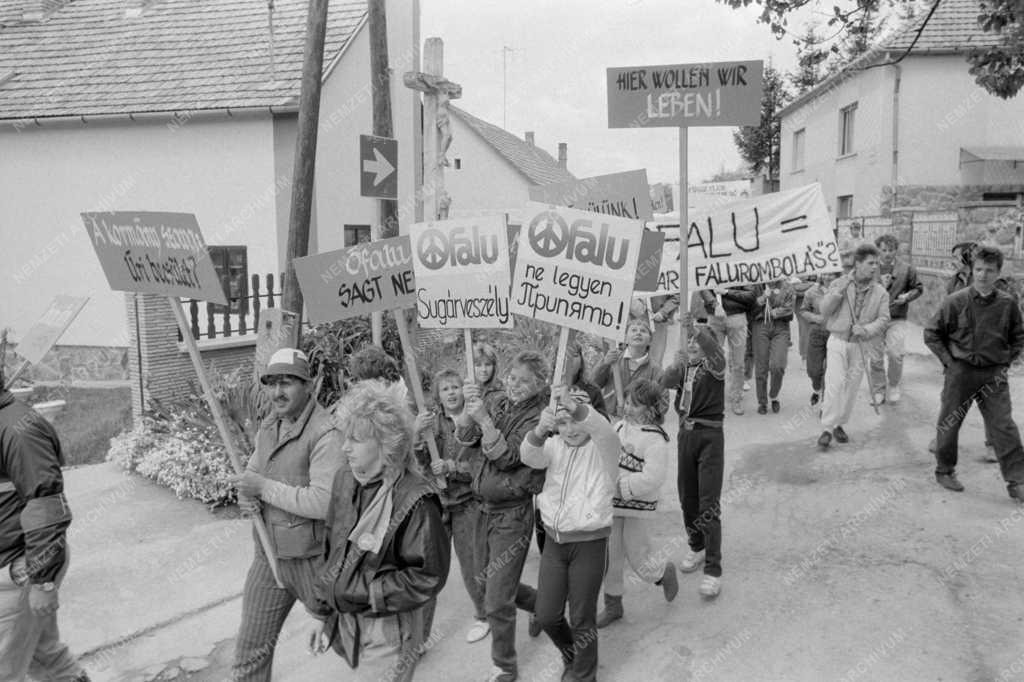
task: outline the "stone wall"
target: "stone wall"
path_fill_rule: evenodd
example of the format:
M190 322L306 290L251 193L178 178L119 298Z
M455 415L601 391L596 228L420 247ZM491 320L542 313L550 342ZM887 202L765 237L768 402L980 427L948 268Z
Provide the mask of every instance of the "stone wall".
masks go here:
M52 348L38 364L29 366L20 378L36 382L48 382L127 381L129 377L128 366L128 349L124 347L78 346L67 346L57 345ZM11 344L5 363L4 374L10 377L23 360L17 354L17 344Z

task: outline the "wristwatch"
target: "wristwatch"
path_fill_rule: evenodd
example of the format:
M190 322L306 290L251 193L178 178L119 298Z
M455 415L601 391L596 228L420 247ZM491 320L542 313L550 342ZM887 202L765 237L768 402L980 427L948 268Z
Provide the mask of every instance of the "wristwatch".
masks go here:
M57 588L53 582L46 582L40 584L34 582L32 586L37 588L44 592L52 592Z

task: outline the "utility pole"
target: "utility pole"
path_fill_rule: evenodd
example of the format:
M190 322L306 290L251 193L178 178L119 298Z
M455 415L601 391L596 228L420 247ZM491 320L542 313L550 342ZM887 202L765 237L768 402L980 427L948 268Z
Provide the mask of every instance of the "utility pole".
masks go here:
M298 285L293 262L295 258L308 255L311 212L315 175L315 167L324 49L328 8L328 0L310 0L307 15L306 37L298 119L295 160L292 182L292 191L286 257L286 268L282 306L286 310L294 312L298 316L297 325L300 329L303 306L303 297Z
M370 57L372 100L373 134L380 137L393 137L393 132L390 91L390 79L385 0L370 0L368 4L368 25L370 41ZM385 199L378 200L377 224L373 226L371 236L373 240L398 236L399 230L397 218L397 202ZM371 331L373 344L383 346L383 313L378 312L371 315Z

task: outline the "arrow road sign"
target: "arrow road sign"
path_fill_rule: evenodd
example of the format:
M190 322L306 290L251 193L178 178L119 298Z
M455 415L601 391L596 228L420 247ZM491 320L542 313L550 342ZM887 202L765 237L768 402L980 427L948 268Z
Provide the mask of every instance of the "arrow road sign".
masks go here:
M360 158L361 196L373 198L397 199L397 168L398 144L396 139L364 135L360 135Z

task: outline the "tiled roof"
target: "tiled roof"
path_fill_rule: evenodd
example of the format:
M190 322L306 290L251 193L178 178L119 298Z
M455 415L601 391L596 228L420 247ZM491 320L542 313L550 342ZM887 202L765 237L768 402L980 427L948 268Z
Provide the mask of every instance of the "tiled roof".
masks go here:
M977 20L982 8L976 0L941 0L937 8L914 45L913 52L938 51L960 51L976 47L995 45L1000 41L997 33L983 31ZM884 47L895 50L909 48L928 12L925 8L906 28L897 32L893 37L881 42Z
M264 0L153 0L140 17L126 17L126 0L71 0L43 22L20 22L19 2L5 4L8 10L0 12L0 119L115 114L295 105L299 96L307 6L307 0L275 0L274 24L275 81L270 78L268 42L268 3ZM330 6L324 62L325 72L355 32L366 14L366 0L334 0ZM3 82L3 73L13 70L14 76Z
M532 145L503 129L480 119L453 105L449 105L450 111L476 132L503 157L532 182L539 185L564 181L576 179L568 170L560 166L554 157L539 147Z

